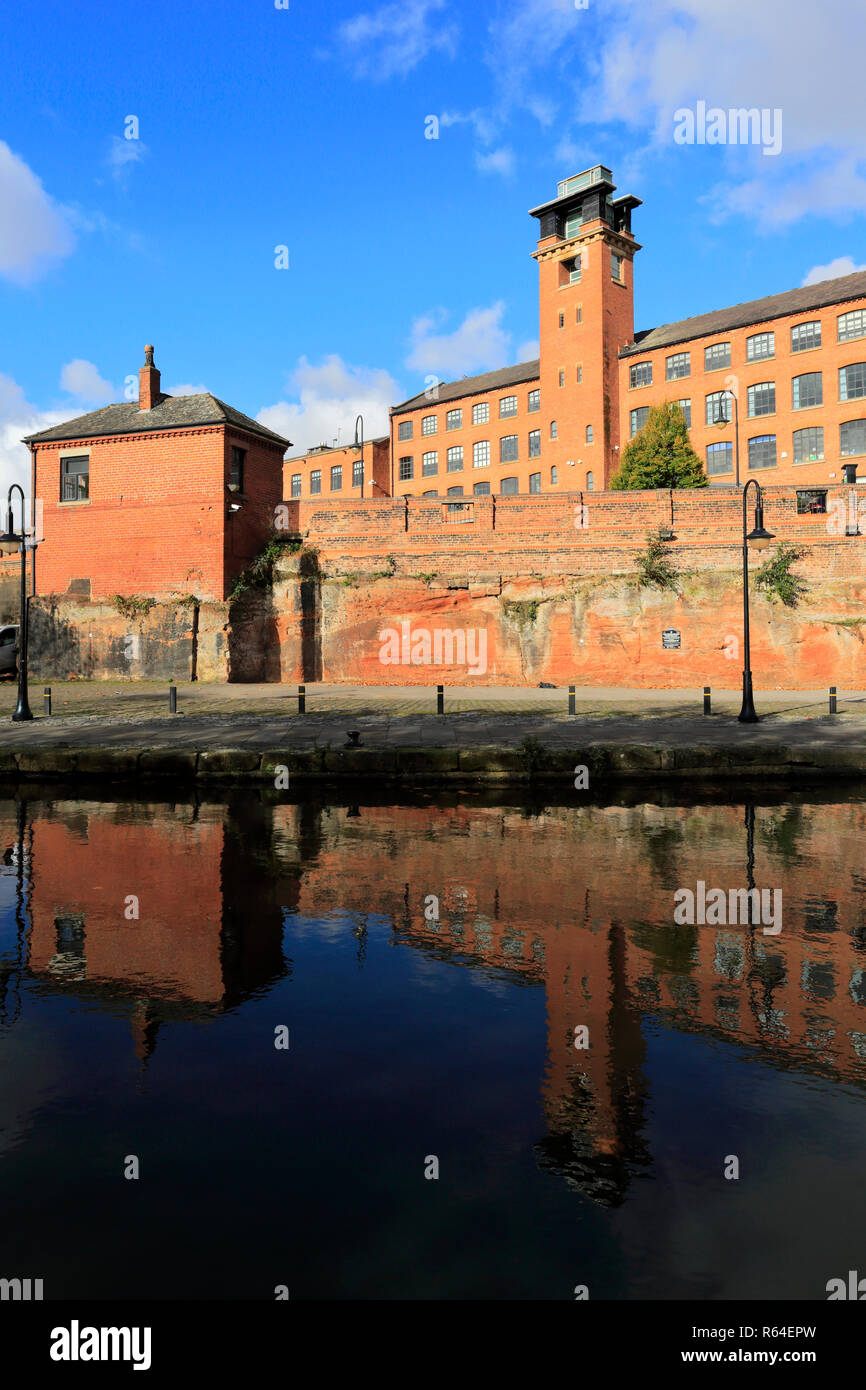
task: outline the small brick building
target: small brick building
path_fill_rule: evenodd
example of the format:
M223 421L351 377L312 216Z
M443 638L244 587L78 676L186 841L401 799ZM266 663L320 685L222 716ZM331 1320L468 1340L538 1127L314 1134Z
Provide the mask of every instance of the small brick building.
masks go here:
M139 374L139 401L112 404L26 438L32 457L33 495L41 501L43 540L35 554L35 590L40 594L72 592L88 598L142 594L159 598L193 595L205 601L225 599L235 577L260 550L270 534L283 491L282 457L290 442L209 393L177 397L163 394L149 344Z

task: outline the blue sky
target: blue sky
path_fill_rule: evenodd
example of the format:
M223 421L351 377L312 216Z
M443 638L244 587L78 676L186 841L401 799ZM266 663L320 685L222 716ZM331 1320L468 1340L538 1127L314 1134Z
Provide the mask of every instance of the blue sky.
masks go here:
M403 0L399 3L242 0L127 5L48 2L5 9L0 24L5 61L0 111L0 487L26 470L21 434L120 398L153 341L164 389L206 389L287 434L298 447L347 435L360 408L370 435L385 427L388 404L422 390L428 373L447 379L525 359L537 351L537 268L531 259L536 225L526 210L555 194L557 180L600 161L612 167L618 188L645 200L637 215L636 328L643 328L866 265L864 169L866 10L846 0L760 0L578 0ZM724 110L744 106L781 112L781 151L767 155L760 144L678 144L674 112L704 103ZM288 269L274 266L279 246L288 247ZM439 120L438 139L425 138L431 115Z

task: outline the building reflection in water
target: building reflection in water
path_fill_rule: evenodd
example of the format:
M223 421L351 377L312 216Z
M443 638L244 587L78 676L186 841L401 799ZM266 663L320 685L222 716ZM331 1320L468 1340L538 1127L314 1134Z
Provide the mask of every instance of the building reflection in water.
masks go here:
M0 801L0 874L15 881L15 931L0 953L0 1026L13 1027L21 1010L21 977L127 1017L137 1057L145 1065L167 1020L209 1020L265 992L292 970L283 942L287 923L338 915L357 939L357 965L369 969L368 934L388 921L394 943L452 965L546 991L547 1061L541 1087L546 1130L535 1145L538 1162L602 1205L620 1204L634 1175L648 1168L646 1028L648 1019L752 1051L771 1065L861 1085L866 1077L866 895L860 857L866 813L860 804L549 807L534 812L502 806L456 804L349 807L286 804L246 790L222 802ZM699 880L726 888L783 887L785 924L777 937L749 925L675 927L674 892ZM590 1047L575 1048L575 1028L588 1028ZM424 913L431 894L438 900L438 917ZM131 894L138 899L138 919L126 915Z

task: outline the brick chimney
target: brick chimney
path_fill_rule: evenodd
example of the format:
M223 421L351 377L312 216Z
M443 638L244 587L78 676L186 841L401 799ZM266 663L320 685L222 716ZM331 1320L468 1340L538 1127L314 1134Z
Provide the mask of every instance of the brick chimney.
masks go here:
M160 372L154 365L153 357L154 349L152 345L145 345L145 363L139 370L139 410L149 410L161 400L162 396L160 389Z

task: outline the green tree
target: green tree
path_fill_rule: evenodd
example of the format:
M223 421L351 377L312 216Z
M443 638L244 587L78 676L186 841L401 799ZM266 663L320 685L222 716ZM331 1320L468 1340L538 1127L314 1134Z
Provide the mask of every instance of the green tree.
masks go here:
M691 445L683 411L676 402L667 401L650 409L646 424L622 451L619 471L611 480L610 488L618 490L669 488L698 488L708 486L708 481L700 460Z

